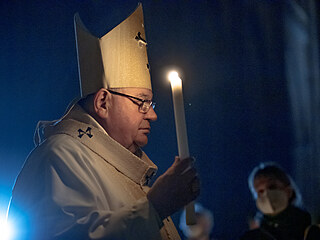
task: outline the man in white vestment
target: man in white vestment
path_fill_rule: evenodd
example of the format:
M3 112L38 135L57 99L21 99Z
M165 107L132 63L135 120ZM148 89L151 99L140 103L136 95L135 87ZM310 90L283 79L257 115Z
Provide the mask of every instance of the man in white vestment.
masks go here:
M44 240L49 239L79 240L84 239L135 240L181 239L170 217L174 213L193 200L199 195L199 182L192 158L182 159L176 157L173 164L163 175L159 176L151 188L148 185L151 177L155 175L157 167L140 148L147 144L150 131L150 123L157 119L154 106L147 55L142 6L140 6L124 21L101 38L94 37L83 25L78 15L75 18L75 23L81 91L81 99L71 106L60 120L39 122L36 130L35 139L36 146L28 157L15 183L8 214L9 220L16 224L18 231L14 239Z

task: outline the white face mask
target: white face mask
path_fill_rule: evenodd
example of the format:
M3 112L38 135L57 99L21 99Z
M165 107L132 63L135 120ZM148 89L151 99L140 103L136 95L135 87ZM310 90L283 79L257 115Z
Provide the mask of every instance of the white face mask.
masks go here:
M201 226L198 224L194 225L192 225L188 227L188 237L190 238L194 238L198 237L202 235L204 231L202 227L203 226Z
M288 205L289 200L287 194L282 190L276 189L272 189L274 190L268 190L264 191L263 195L258 197L256 201L256 205L259 210L263 213L267 215L272 215L277 214L284 210Z

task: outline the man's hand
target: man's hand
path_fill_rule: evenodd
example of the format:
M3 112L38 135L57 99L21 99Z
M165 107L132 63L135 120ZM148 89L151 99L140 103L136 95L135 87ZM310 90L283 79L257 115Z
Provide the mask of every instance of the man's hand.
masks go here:
M193 200L199 195L200 191L200 182L196 170L193 166L194 158L188 158L180 160L180 157L175 157L175 160L172 166L162 175L157 179L149 191L147 197L157 211L161 219L168 217Z

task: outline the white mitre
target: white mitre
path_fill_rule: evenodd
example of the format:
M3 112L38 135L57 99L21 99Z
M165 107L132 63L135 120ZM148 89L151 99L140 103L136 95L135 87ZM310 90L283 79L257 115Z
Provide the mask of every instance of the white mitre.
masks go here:
M83 24L78 14L75 15L75 27L77 48L81 95L83 97L96 92L101 88L120 88L135 87L151 89L151 83L146 45L142 5L140 3L136 10L125 20L101 38L97 38L90 33Z

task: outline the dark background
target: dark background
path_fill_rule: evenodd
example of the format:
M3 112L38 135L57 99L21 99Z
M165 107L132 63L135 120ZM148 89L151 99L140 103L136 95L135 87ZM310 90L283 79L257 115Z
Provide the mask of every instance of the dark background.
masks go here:
M173 68L178 69L183 80L184 96L190 153L197 158L197 165L202 183L202 191L198 201L213 212L215 221L213 235L220 239L235 239L247 229L247 216L255 211L255 205L247 186L247 178L251 170L259 163L265 161L276 161L298 180L298 186L303 189L305 180L317 187L305 192L314 196L310 191L318 192L320 181L316 174L319 170L319 151L314 150L319 146L319 118L313 119L319 112L319 79L317 73L319 56L318 45L319 4L312 1L275 1L270 0L250 1L213 0L209 1L168 1L152 0L143 2L149 59L158 120L152 127L149 144L144 150L159 167L158 177L172 164L177 148L170 86L166 77L167 71ZM78 73L73 21L74 14L78 11L86 27L95 35L101 37L127 17L137 7L138 1L70 0L66 1L34 0L0 1L0 107L1 111L0 152L0 214L4 217L14 180L26 157L33 147L33 134L37 121L59 119L69 102L79 95ZM297 129L303 131L311 117L313 124L310 133L313 137L298 139ZM312 162L299 167L304 159L305 148L312 149L310 158ZM319 199L314 197L305 204L314 211L313 216L317 217L315 202ZM310 118L299 121L296 116L304 116L304 110L310 108ZM296 53L305 53L304 58L289 58ZM310 100L306 105L300 100L304 95ZM300 12L305 13L307 21L301 24L304 18L300 16ZM302 46L302 52L297 50L295 41ZM178 223L179 213L172 217ZM310 60L314 66L314 71L310 71ZM287 60L300 59L291 63ZM305 94L293 94L301 91ZM302 72L295 73L299 68ZM299 103L297 108L294 101Z

